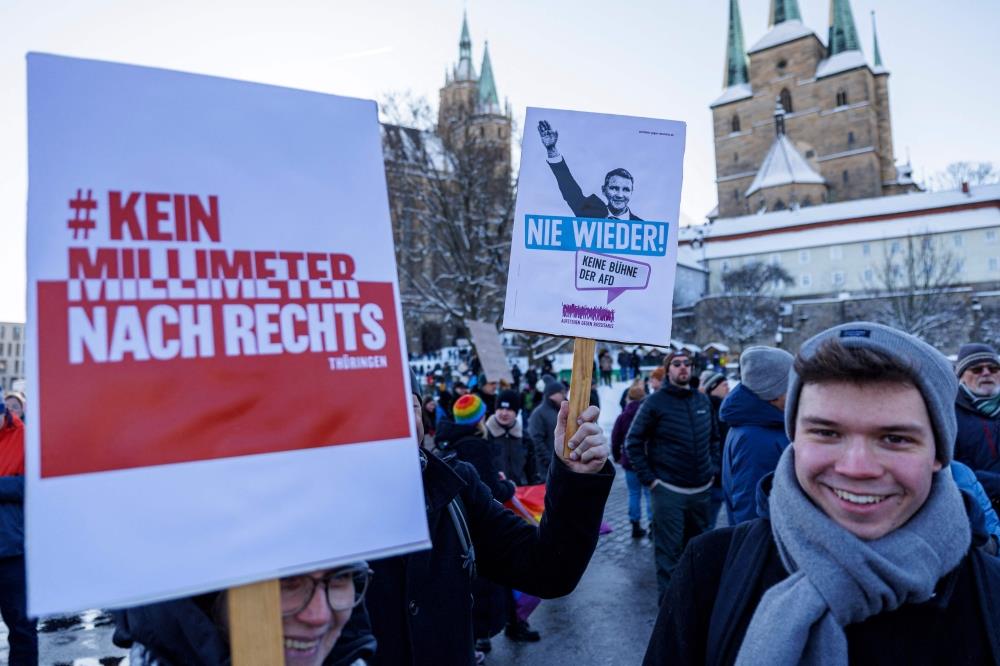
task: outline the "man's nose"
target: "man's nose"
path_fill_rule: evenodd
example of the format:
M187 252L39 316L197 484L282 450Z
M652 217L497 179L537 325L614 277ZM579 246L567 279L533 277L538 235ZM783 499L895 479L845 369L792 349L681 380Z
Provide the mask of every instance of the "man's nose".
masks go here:
M872 444L862 437L854 437L847 441L835 467L836 471L847 476L859 478L873 478L881 476L883 472L883 467L877 456Z
M327 595L325 586L321 584L315 587L314 592L308 604L295 617L302 622L313 625L321 625L329 623L332 617L332 611L327 600Z

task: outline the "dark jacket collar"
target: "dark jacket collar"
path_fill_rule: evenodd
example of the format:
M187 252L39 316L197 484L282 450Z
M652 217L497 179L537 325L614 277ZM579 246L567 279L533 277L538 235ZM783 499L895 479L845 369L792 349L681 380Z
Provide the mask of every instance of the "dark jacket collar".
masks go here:
M432 513L446 506L452 499L458 495L467 484L452 468L449 464L432 455L426 455L427 463L423 470L423 481L427 512Z
M660 390L672 395L684 398L691 397L694 393L693 389L676 386L668 381L670 380L665 380L663 385Z

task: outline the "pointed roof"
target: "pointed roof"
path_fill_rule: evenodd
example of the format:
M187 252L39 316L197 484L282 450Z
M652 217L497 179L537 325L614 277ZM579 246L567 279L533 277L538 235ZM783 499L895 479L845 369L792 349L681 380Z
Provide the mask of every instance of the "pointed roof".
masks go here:
M786 19L786 20L774 26L749 49L750 54L801 38L809 35L816 36L814 32L806 26L798 19Z
M827 48L829 57L847 51L860 50L860 45L850 5L849 0L831 0L830 9L830 23Z
M459 45L459 60L455 68L455 80L460 81L474 81L476 77L472 61L471 40L466 15L463 11L463 17L461 35Z
M730 0L726 55L726 67L724 79L724 86L728 88L734 85L749 83L748 62L744 42L741 18L739 9L738 0Z
M888 73L888 70L884 66L880 52L877 34L875 14L874 9L871 13L873 37L874 66L872 71L876 74Z
M770 4L769 25L771 27L789 20L797 20L801 21L801 13L800 13L797 0L771 0Z
M813 169L784 132L784 110L779 101L775 111L776 138L764 160L753 182L744 195L748 197L759 190L767 188L790 184L826 184L825 179Z
M481 68L481 73L478 85L478 103L483 110L495 112L499 112L499 102L494 79L488 47L487 41L484 48L484 53Z

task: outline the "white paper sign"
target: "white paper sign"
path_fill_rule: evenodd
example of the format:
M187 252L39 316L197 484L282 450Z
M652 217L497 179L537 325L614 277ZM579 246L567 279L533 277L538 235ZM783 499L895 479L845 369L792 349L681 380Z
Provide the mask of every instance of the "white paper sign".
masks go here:
M28 379L37 390L28 411L26 537L30 613L39 615L135 604L215 589L428 546L379 130L374 102L147 68L34 54L28 56L29 150L28 260Z
M505 329L625 342L664 345L669 344L686 124L673 121L534 108L527 109L503 325Z
M475 349L484 373L489 381L505 381L513 385L513 379L508 362L499 337L496 327L491 323L472 320L464 320L470 331Z

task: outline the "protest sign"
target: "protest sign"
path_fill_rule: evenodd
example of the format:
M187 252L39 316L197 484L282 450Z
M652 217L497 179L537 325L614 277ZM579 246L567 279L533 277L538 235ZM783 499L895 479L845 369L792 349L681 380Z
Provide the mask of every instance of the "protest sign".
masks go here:
M28 413L26 534L30 612L37 615L151 602L428 546L378 121L374 102L155 69L34 54L28 56L29 166L28 241L28 378L37 393Z
M472 341L484 373L488 381L505 381L512 384L513 380L508 362L495 325L489 323L472 320L465 320L465 324L471 333Z
M634 343L669 345L685 131L683 122L533 108L528 108L525 122L503 326L507 329Z

